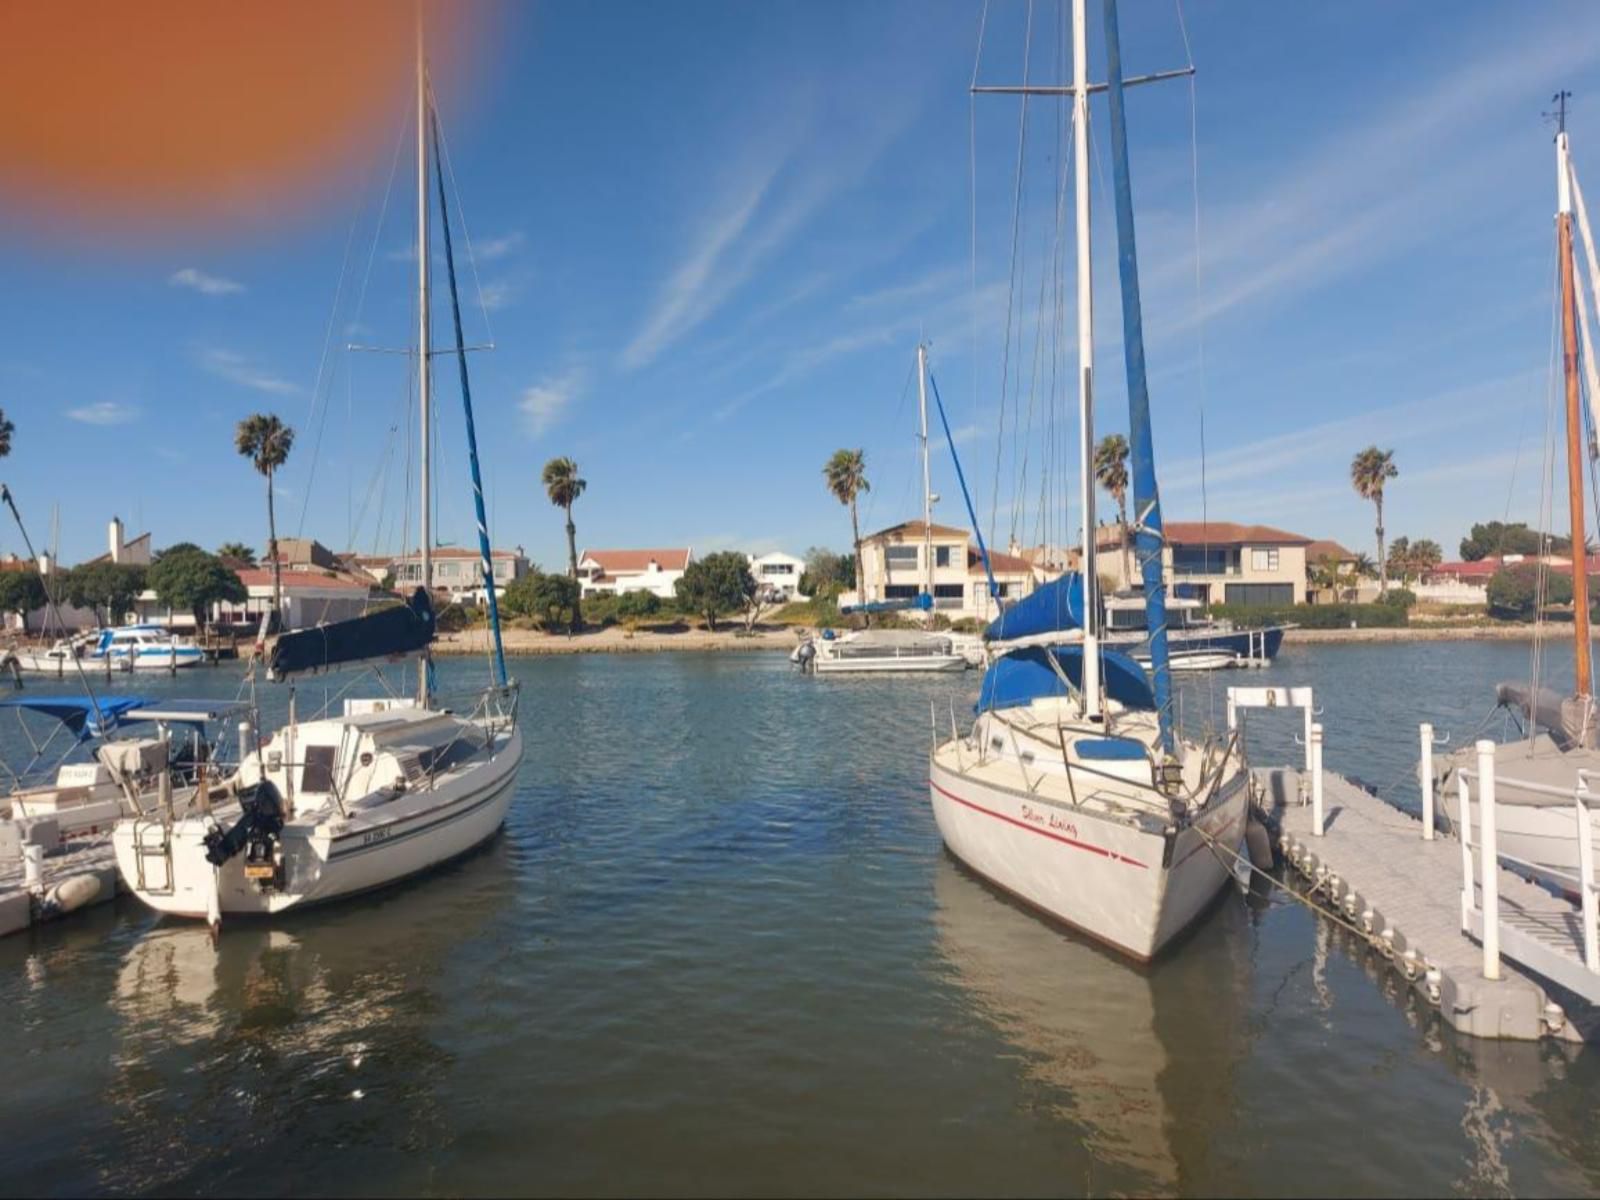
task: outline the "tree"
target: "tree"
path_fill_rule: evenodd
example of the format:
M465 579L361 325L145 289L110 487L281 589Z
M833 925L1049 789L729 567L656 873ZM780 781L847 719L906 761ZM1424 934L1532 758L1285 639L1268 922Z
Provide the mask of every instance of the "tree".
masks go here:
M276 533L273 483L275 471L284 465L293 444L294 430L275 415L257 413L240 422L236 430L236 448L239 454L251 460L254 468L266 478L269 525L268 557L271 564L273 584L273 621L280 620L282 615L281 574Z
M1383 493L1387 480L1397 477L1398 469L1393 462L1393 450L1380 451L1374 444L1357 453L1352 460L1350 471L1352 485L1361 497L1374 503L1376 512L1377 561L1379 566L1380 597L1387 589L1387 569L1384 540L1383 513Z
M1371 556L1359 552L1355 555L1354 564L1354 572L1360 578L1376 578L1377 570L1376 565Z
M73 607L90 609L101 624L116 625L132 607L139 594L145 590L147 569L142 566L101 561L80 566L64 573L57 594Z
M536 576L530 590L530 599L535 617L546 630L565 623L571 635L579 626L580 585L577 580L563 575L541 574Z
M1313 588L1319 591L1332 591L1337 595L1343 580L1339 561L1334 555L1324 555L1308 567L1308 576Z
M757 589L746 556L734 551L724 551L711 554L690 564L674 586L679 604L687 611L696 613L705 618L709 630L715 631L717 619L721 614L745 610Z
M187 610L193 614L198 628L205 629L209 607L218 602L243 603L247 598L247 591L236 573L215 556L198 549L177 550L169 547L148 570L148 581L163 603L173 610Z
M660 597L648 590L638 589L622 593L617 600L617 616L631 628L640 622L658 614L662 606Z
M256 566L256 557L252 548L242 542L226 542L215 551L218 557L235 561L248 569Z
M1420 539L1411 545L1411 557L1412 567L1419 579L1437 568L1443 559L1442 549L1437 542L1430 539Z
M836 553L820 547L811 547L804 556L805 568L798 583L799 592L803 595L815 599L830 599L850 587L856 561L853 555Z
M1109 434L1096 446L1093 458L1093 468L1097 482L1118 504L1120 539L1123 563L1123 579L1131 585L1132 580L1126 502L1129 479L1127 464L1130 447L1122 434Z
M1403 585L1409 582L1411 570L1411 549L1408 537L1402 535L1394 539L1388 546L1388 554L1385 564L1385 576L1398 578Z
M1508 523L1491 521L1472 525L1469 537L1462 539L1459 548L1462 559L1466 561L1479 561L1489 556L1520 555L1535 555L1546 552L1565 555L1570 548L1570 538L1544 537L1522 522Z
M43 607L47 601L46 592L41 578L37 570L30 566L25 569L0 572L0 612L15 613L21 618L23 634L28 633L28 616L33 610Z
M551 503L565 510L566 518L565 528L569 552L569 578L576 583L578 576L578 561L576 552L575 527L572 512L573 505L586 489L587 483L578 473L578 465L569 457L558 457L550 460L544 466L541 478ZM573 603L573 627L582 628L581 588L578 597Z
M1569 577L1532 563L1521 563L1500 569L1490 580L1486 588L1488 609L1491 615L1504 619L1528 620L1535 616L1540 603L1557 605L1570 603L1572 599L1572 585ZM1543 596L1539 595L1542 574Z
M851 518L855 564L855 584L858 603L864 603L867 598L864 594L865 579L856 500L860 494L871 490L865 474L864 450L839 449L831 456L823 470L828 491L843 505L848 506Z

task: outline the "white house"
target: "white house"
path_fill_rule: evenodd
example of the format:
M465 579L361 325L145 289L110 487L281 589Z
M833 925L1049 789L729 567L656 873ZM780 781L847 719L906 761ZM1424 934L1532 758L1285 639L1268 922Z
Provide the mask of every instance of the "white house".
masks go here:
M806 569L803 559L780 552L773 552L761 556L749 555L750 569L758 590L786 602L798 598L804 599L799 590L800 579Z
M583 596L615 594L641 590L649 591L664 599L675 597L675 584L693 560L691 548L672 548L668 549L633 549L585 550L579 557L578 574Z
M445 595L452 603L479 604L484 602L481 556L479 549L464 547L436 547L431 554L432 593ZM392 574L397 591L409 592L419 586L422 574L420 552L402 556L394 556L345 554L343 560L353 572L363 572L377 582ZM513 550L491 549L491 560L497 593L502 593L512 582L528 573L530 565L521 546Z
M934 524L929 531L920 520L913 520L864 536L860 542L865 586L839 596L840 606L874 601L916 598L927 587L928 565L923 555L931 544L934 609L952 619L971 618L987 622L1000 610L991 597L986 569L966 530ZM1031 592L1039 578L1030 562L1021 557L991 550L989 555L1000 602L1006 604Z

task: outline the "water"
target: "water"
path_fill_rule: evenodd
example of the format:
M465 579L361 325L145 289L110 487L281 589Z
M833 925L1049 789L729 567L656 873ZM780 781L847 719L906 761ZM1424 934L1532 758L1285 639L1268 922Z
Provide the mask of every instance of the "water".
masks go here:
M528 761L504 835L480 853L420 882L267 927L232 923L215 951L199 928L157 920L131 900L0 942L2 1193L622 1194L1593 1193L1600 1185L1600 1139L1592 1131L1598 1057L1566 1048L1460 1040L1415 1006L1350 943L1297 907L1227 896L1177 952L1141 972L1011 906L943 854L924 793L931 700L942 728L971 701L977 681L801 679L778 654L669 655L521 660ZM1407 794L1419 719L1466 738L1488 712L1495 680L1526 675L1528 647L1510 642L1289 648L1272 670L1184 682L1185 716L1219 713L1227 682L1312 682L1325 706L1328 765ZM1268 714L1250 727L1256 762L1294 759L1293 718ZM211 670L136 685L151 692L233 694L237 673ZM475 682L482 665L445 662L445 686Z

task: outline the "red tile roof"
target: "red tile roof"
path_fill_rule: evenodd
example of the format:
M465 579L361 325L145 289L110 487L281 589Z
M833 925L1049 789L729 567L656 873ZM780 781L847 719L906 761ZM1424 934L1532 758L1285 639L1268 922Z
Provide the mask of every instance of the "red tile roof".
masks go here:
M368 591L371 584L341 576L329 576L317 571L302 571L286 570L281 572L281 583L285 591L300 588L329 588ZM272 587L272 572L270 568L246 568L235 572L246 587Z
M1337 542L1324 539L1313 541L1307 546L1306 555L1308 563L1315 563L1325 558L1331 558L1341 562L1354 560L1357 556Z
M1263 525L1249 525L1220 521L1203 522L1169 522L1165 527L1167 542L1173 545L1230 545L1253 544L1310 545L1312 540L1303 535Z
M687 568L692 551L688 548L670 548L666 549L641 549L585 550L580 556L579 561L589 560L599 565L606 576L621 573L641 573L647 570L651 561L656 562L661 570L682 570Z
M989 556L991 568L996 574L1030 574L1033 565L1026 559L1006 553L990 551ZM976 550L969 547L968 554L968 564L969 574L983 575L985 573L982 558Z

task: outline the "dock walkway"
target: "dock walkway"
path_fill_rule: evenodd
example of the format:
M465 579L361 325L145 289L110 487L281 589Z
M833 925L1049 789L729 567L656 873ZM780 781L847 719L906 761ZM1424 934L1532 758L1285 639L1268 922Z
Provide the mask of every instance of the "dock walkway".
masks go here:
M114 899L121 887L109 832L70 839L59 851L43 857L40 885L36 891L27 886L25 865L21 860L0 861L0 937L22 931L36 923ZM96 885L91 894L82 884L73 890L69 908L50 902L60 884L85 876L92 878Z
M1302 772L1287 768L1257 771L1267 816L1276 820L1283 855L1311 883L1317 900L1355 926L1437 1007L1447 1024L1474 1037L1532 1040L1547 1036L1581 1042L1594 1014L1579 998L1562 994L1562 1003L1539 976L1503 958L1498 981L1485 978L1483 948L1464 931L1463 870L1461 844L1449 838L1422 839L1420 821L1332 772L1324 771L1324 834L1313 836L1313 810ZM1576 961L1582 963L1582 942L1574 906L1502 868L1498 880L1502 925L1538 926L1576 940Z

